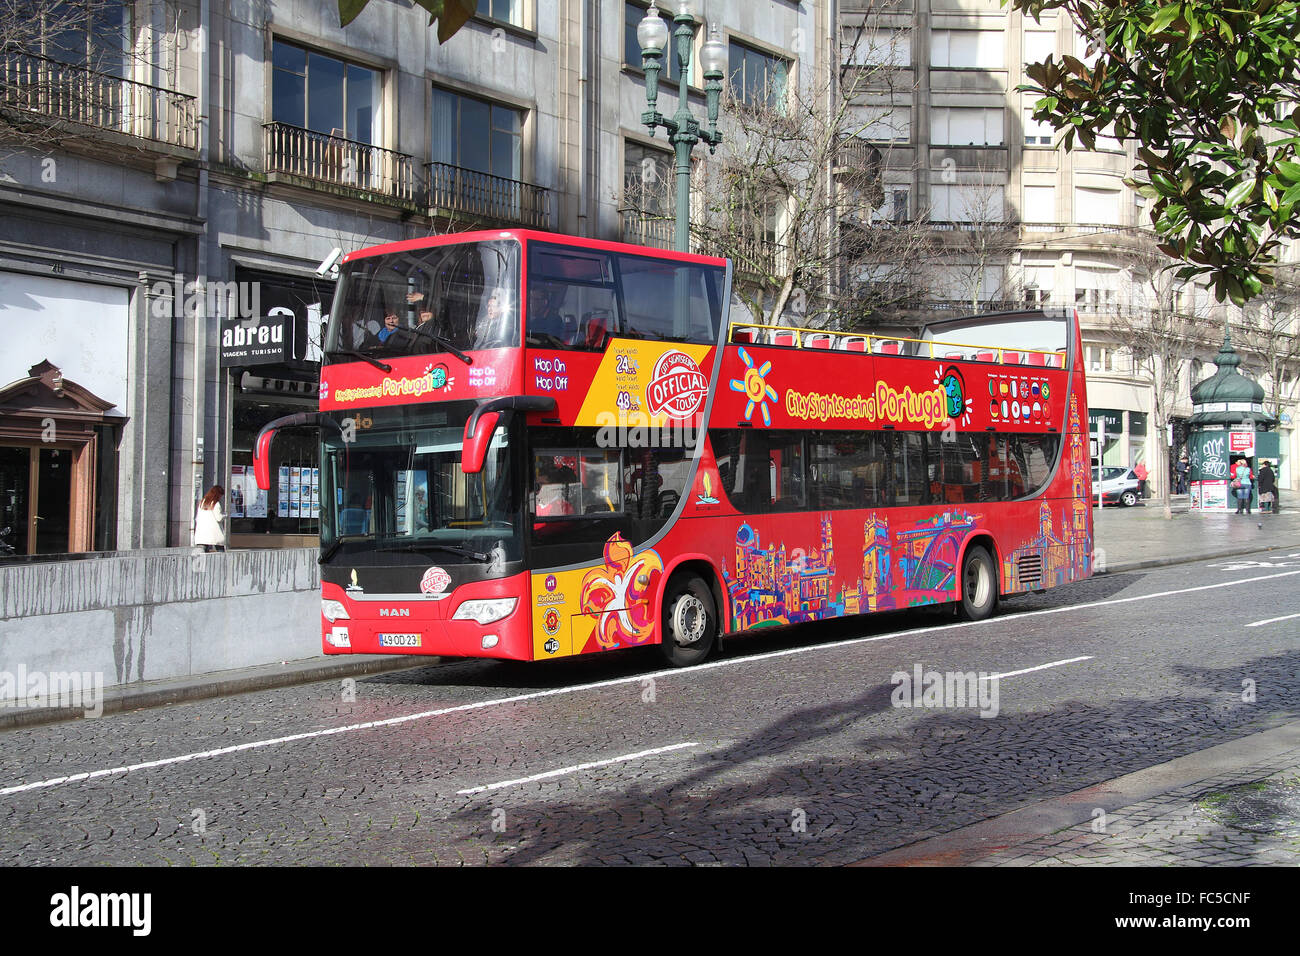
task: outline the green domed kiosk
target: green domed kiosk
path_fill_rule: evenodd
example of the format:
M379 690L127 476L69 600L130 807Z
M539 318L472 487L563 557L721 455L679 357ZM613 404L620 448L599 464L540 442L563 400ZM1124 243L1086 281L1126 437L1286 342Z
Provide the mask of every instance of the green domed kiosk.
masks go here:
M1257 474L1260 457L1276 462L1276 436L1268 432L1276 425L1276 418L1263 410L1264 388L1239 371L1240 358L1231 345L1226 329L1224 341L1215 361L1218 368L1214 375L1197 384L1191 391L1193 414L1190 420L1190 493L1192 510L1226 512L1237 507L1230 493L1230 465L1239 458L1245 457L1253 472ZM1272 442L1260 442L1267 432Z

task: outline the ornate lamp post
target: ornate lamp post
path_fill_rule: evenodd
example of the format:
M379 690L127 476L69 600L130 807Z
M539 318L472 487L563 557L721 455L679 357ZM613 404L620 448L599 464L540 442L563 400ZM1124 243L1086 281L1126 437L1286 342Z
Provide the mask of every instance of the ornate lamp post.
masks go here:
M637 26L637 36L642 52L646 81L647 109L641 117L653 136L656 128L662 126L668 133L675 152L676 192L674 249L689 252L689 201L690 155L696 143L703 139L714 153L722 138L717 129L720 93L728 54L727 47L719 37L716 23L712 26L709 38L702 46L700 57L705 83L708 129L704 130L688 108L688 81L692 56L692 40L696 14L692 0L679 0L673 20L679 71L678 108L672 118L663 117L656 108L661 61L669 42L669 29L660 16L656 3L652 2L644 19Z

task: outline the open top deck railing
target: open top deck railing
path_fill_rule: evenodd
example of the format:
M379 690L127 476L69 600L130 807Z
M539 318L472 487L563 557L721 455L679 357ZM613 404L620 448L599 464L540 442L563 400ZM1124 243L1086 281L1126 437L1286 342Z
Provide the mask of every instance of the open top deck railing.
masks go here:
M941 341L781 326L770 326L741 322L731 322L728 339L731 343L859 353L949 361L971 361L1048 368L1064 368L1065 351L971 345Z

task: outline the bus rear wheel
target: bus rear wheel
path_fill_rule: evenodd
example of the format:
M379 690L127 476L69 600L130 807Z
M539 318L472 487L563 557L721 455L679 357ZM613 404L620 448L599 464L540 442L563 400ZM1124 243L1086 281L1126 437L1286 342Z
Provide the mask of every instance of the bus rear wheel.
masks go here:
M958 609L960 617L969 621L983 620L992 615L997 603L996 569L989 553L983 546L976 545L968 549L962 564L961 579L961 597Z
M690 666L704 661L716 646L718 631L718 616L712 593L705 581L694 575L681 575L672 580L667 591L663 607L661 648L669 664L678 667Z

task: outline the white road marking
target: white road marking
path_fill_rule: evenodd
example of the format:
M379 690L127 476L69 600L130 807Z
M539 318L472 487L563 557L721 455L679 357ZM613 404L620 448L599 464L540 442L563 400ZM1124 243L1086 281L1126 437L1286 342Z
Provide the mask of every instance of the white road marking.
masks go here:
M1300 613L1287 615L1253 622L1246 625L1248 627L1254 627L1291 619L1300 617Z
M987 680L996 680L1020 675L1072 663L1094 659L1094 656L1082 656L1074 658L1057 661L1015 671L991 675L985 678Z
M842 641L773 651L744 657L717 660L683 669L675 668L578 685L562 687L464 704L375 721L323 729L136 764L69 775L0 789L0 796L190 761L356 731L379 728L456 713L633 683L641 683L648 679L690 676L714 669L752 663L809 652L823 652L869 643L964 628L1006 623L1044 615L1056 614L1237 586L1300 575L1300 569L1208 585L1025 612L1006 618L990 618L983 621L933 625L868 637L846 639Z
M698 746L698 742L686 742L625 755L598 761L590 762L550 771L523 778L504 781L458 791L458 795L470 795L502 788L561 776L585 770L633 760L687 748Z

